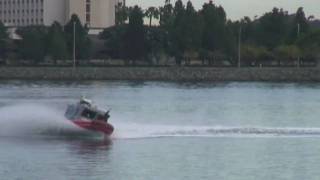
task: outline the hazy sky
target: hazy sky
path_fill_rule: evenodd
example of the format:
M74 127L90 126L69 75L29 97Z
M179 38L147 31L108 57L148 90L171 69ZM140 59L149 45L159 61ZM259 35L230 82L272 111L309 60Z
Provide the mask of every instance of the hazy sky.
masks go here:
M294 13L300 7L304 7L305 13L306 11L306 16L313 15L319 19L320 17L320 0L214 0L215 4L222 5L227 13L228 18L235 20L242 18L244 16L248 16L253 18L256 15L260 16L264 13L268 11L272 10L273 7L277 7L282 8L286 10L290 13ZM127 0L127 5L133 5L137 4L145 8L151 6L162 6L165 0ZM208 2L210 0L191 0L195 7L199 9L204 2ZM170 1L175 2L175 0ZM187 0L182 1L187 2Z

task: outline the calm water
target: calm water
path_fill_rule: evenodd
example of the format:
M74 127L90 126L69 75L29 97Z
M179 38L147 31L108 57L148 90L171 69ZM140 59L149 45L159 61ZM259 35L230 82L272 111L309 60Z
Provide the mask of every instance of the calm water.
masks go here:
M215 179L255 180L286 179L295 180L320 178L320 84L237 83L182 83L144 82L83 82L1 81L0 89L0 179L12 179L49 180L64 179L85 180L90 179L132 180L170 179L174 180ZM67 104L77 101L82 95L92 99L98 105L112 109L110 122L115 126L116 130L110 141L104 140L99 136L91 134L76 127L62 117Z

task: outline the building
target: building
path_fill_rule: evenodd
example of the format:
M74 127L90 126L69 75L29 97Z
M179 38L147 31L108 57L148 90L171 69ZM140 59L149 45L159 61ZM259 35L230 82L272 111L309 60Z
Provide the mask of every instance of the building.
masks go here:
M64 25L69 21L72 14L77 14L81 20L82 24L87 24L90 28L95 29L100 29L104 28L109 27L115 24L115 6L120 0L0 0L0 20L7 26L12 27L16 27L32 25L42 25L49 26L55 21L56 21Z

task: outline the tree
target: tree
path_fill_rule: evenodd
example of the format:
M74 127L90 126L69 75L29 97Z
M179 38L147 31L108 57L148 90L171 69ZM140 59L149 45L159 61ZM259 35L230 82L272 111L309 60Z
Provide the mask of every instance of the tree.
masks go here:
M124 24L128 19L128 17L129 9L121 2L120 2L116 5L115 10L115 23L117 26L120 25Z
M58 22L54 22L49 29L48 37L47 42L48 40L48 48L47 52L53 59L55 64L58 59L63 60L67 58L68 54L67 46L64 34L62 27Z
M123 52L126 52L126 48L125 50L126 45L125 36L127 32L128 26L127 24L122 24L124 25L113 26L115 27L110 27L106 29L100 34L100 38L105 40L105 52L110 56L113 58L126 58L126 54Z
M272 49L281 44L284 44L288 36L289 17L287 12L283 11L283 9L274 8L272 11L265 14L260 18L258 23L257 26L257 31L255 39L256 39L258 45L268 47L266 48Z
M314 45L320 46L320 30L314 30L316 31L312 31L307 34L302 35L298 40L297 43L299 47L306 47Z
M297 46L293 45L282 45L276 48L275 49L275 54L276 54L279 61L283 59L284 60L295 61L299 60L298 59L301 55L301 51Z
M302 50L302 53L303 59L307 60L311 60L314 61L319 59L320 57L320 30L315 30L303 35L298 39L297 44Z
M273 59L271 52L270 52L266 49L268 48L255 46L249 45L244 45L241 50L242 54L242 58L247 62L247 64L253 65L257 65L262 61Z
M145 35L145 29L143 23L143 19L144 15L143 12L140 7L136 6L134 6L134 7L130 13L129 18L129 24L125 37L126 46L125 47L125 52L128 58L132 60L133 60L134 64L136 60L140 59L144 56L146 52Z
M173 23L173 7L170 1L171 0L165 0L165 4L164 7L159 8L160 20L159 25L160 23L160 27L166 30L167 32L171 27Z
M291 32L289 40L290 43L293 43L297 41L299 37L297 36L302 36L304 34L308 33L310 29L310 26L308 20L305 15L304 11L302 7L299 7L295 15L294 19L291 25Z
M147 33L146 36L146 41L148 57L151 63L154 63L159 64L159 60L161 55L165 52L166 44L166 33L162 28L154 27L148 27Z
M220 50L223 51L226 49L226 42L225 40L227 36L226 32L226 14L224 10L221 6L217 7L214 5L212 0L210 0L209 3L205 3L202 8L200 12L203 18L204 23L203 38L203 48L212 51Z
M190 0L184 5L184 0L176 0L174 5L170 0L165 0L165 5L159 8L151 7L146 10L145 14L149 19L149 27L143 25L143 12L138 6L132 7L124 7L121 3L116 6L117 12L116 28L108 28L103 32L101 37L106 40L106 51L113 57L129 59L134 61L140 59L148 57L154 60L156 56L162 53L175 57L177 64L181 64L183 57L189 59L197 53L204 63L215 64L217 59L225 60L227 59L231 62L235 62L238 55L239 30L241 29L242 57L250 63L265 60L273 60L276 55L289 59L293 59L299 53L307 57L315 56L318 53L311 55L309 51L301 45L307 43L309 49L317 50L317 36L307 37L310 33L308 22L302 8L299 8L295 16L288 15L288 12L282 9L274 8L259 18L257 16L253 19L245 17L238 21L227 20L227 16L223 7L215 5L212 0L203 4L203 7L199 11L195 10ZM152 26L154 18L159 16L159 26ZM299 23L300 31L300 37L296 38L298 25ZM129 17L129 24L125 24L126 20L126 12ZM312 20L312 16L308 19ZM305 37L304 41L301 37Z
M173 27L169 29L169 34L171 43L172 43L171 47L169 47L172 51L172 52L176 59L176 63L180 65L182 61L182 58L184 51L186 48L185 40L187 29L185 29L185 8L183 4L182 0L177 0L174 7L173 12L174 19L173 22Z
M254 36L255 38L255 25L256 23L252 21L249 17L247 17L247 16L240 20L240 22L236 22L236 26L237 25L234 30L234 33L238 35L240 27L241 27L242 32L241 33L241 39L243 43L255 43Z
M91 54L91 42L88 36L88 28L82 25L77 15L73 14L71 17L70 21L66 24L64 29L66 38L69 55L69 57L72 57L73 52L74 32L74 25L75 27L75 43L76 55L76 59L85 60L85 59L89 59Z
M302 50L302 61L319 61L320 59L320 46L316 45L317 44L313 44L307 47L304 47Z
M184 41L186 50L189 51L193 51L191 50L197 51L201 48L202 42L203 24L202 19L195 10L193 6L191 1L188 1L185 13L185 21L184 28L186 32L185 33L185 39Z
M173 44L173 39L172 34L174 27L174 20L175 18L173 12L173 5L172 5L170 0L165 0L165 4L164 6L159 8L160 14L160 22L159 20L160 27L164 32L165 33L164 40L165 43L164 46L165 53L171 56L174 55Z
M7 49L7 44L8 36L7 29L1 21L0 22L0 59L1 59L5 58Z
M159 19L160 12L159 12L158 8L154 7L150 7L146 10L145 15L145 16L149 18L149 25L151 28L152 24L152 20L153 18L158 19Z
M299 24L299 30L301 34L305 34L309 32L310 28L308 21L308 19L307 19L303 9L301 6L297 11L296 14L294 21L295 24Z
M20 28L16 31L21 37L22 39L19 45L19 46L18 50L22 58L29 60L33 60L32 63L35 64L39 63L39 62L43 61L46 54L46 46L47 28L43 26L27 26L29 27Z
M223 51L228 58L231 64L232 63L236 63L238 62L234 60L237 59L238 55L238 51L239 35L239 26L234 23L230 20L228 20L226 24L225 32L225 37L224 43L225 43ZM243 43L243 38L242 41Z

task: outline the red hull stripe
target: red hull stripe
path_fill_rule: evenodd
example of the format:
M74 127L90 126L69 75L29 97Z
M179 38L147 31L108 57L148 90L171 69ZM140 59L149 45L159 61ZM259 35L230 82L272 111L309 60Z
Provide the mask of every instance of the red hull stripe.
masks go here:
M72 122L80 127L88 130L101 132L107 135L111 135L113 133L114 129L114 128L111 124L103 122L95 121L88 121L76 120Z

